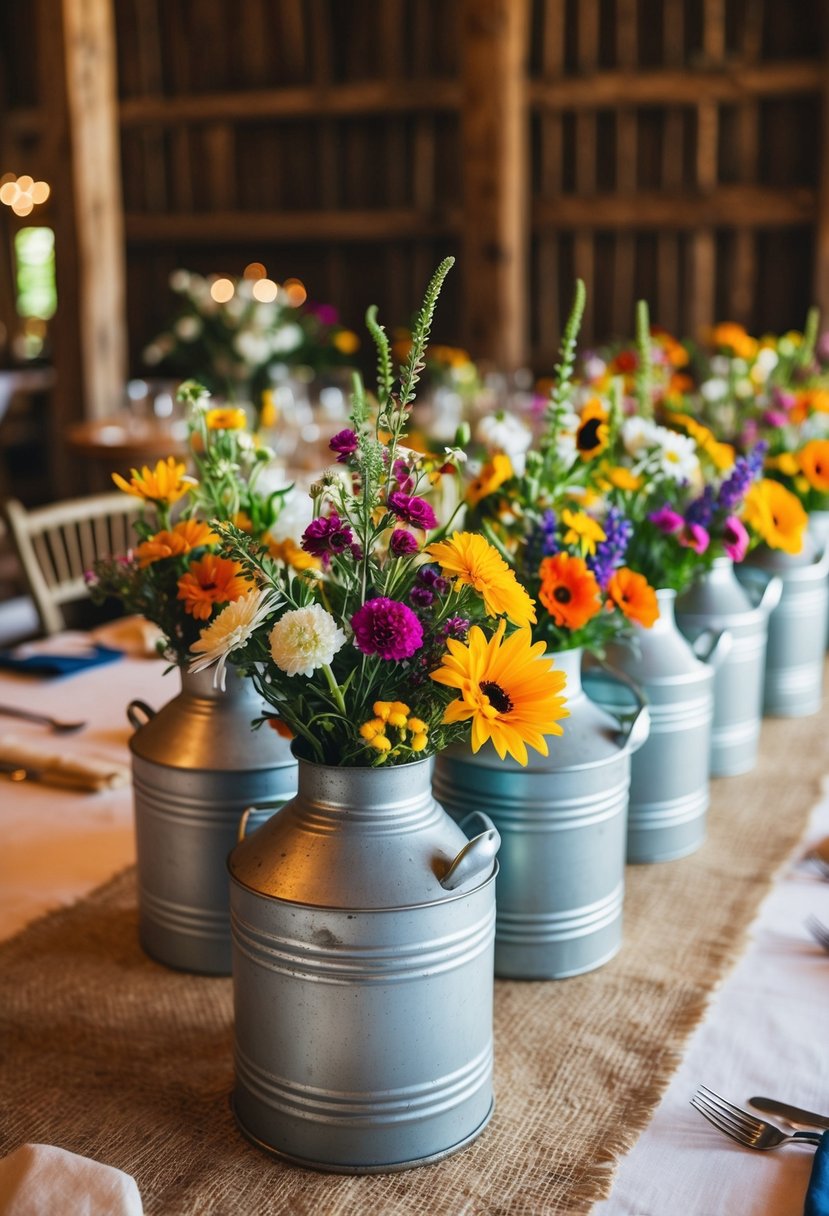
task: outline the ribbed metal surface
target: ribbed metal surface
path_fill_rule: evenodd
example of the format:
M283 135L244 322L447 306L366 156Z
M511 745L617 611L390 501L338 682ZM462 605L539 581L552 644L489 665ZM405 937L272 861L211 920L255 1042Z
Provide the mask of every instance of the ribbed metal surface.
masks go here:
M243 1133L267 1151L316 1168L357 1173L394 1170L440 1158L466 1144L483 1129L492 1111L492 1012L496 866L483 850L481 873L473 870L456 892L441 886L457 854L476 847L432 798L430 761L388 769L330 769L300 762L298 795L277 816L241 843L230 857L236 1060L234 1110Z
M829 624L829 584L827 580L829 553L816 557L809 540L802 556L792 558L785 554L759 550L749 556L747 568L738 572L739 579L749 587L756 580L759 571L773 570L782 581L782 592L779 604L770 615L765 669L764 710L768 715L790 717L806 716L818 712L822 703L823 661Z
M651 732L646 744L632 757L627 860L636 863L658 862L692 853L705 840L713 710L713 667L699 660L677 628L674 614L675 592L662 589L657 592L661 615L650 630L637 627L632 645L614 645L607 649L610 662L642 685L651 717ZM602 673L590 673L588 692L613 712L622 713L631 706L631 695L623 686L611 684Z
M483 809L500 831L495 958L496 975L509 978L556 979L592 970L617 952L621 944L627 800L630 781L629 747L619 720L590 701L581 687L581 651L555 654L556 665L565 672L567 705L570 715L563 723L565 735L548 739L549 757L532 754L526 769L509 759L497 762L490 744L476 755L466 748L452 748L437 758L433 783L436 794L450 813L459 819L473 809Z
M226 859L235 842L242 813L251 805L259 808L251 817L252 826L262 823L296 792L296 764L285 741L268 729L253 732L250 721L261 714L263 708L250 683L229 672L227 692L215 691L209 671L194 677L183 672L181 693L137 730L131 741L139 895L139 933L142 947L158 961L175 968L213 974L229 974L232 965ZM251 762L248 770L237 767L243 758Z

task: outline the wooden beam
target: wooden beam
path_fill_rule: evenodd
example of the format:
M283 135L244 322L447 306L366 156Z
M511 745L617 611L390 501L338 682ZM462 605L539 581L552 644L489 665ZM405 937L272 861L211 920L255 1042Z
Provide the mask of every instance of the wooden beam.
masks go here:
M462 289L466 342L475 357L491 359L507 370L524 365L527 354L527 326L526 322L528 246L527 185L528 160L525 87L525 62L529 15L529 0L461 0L461 70L463 94L461 121L461 151L463 188Z
M266 119L309 117L342 117L354 115L453 110L459 108L461 97L460 87L456 81L435 79L387 82L368 80L352 84L304 86L172 97L137 97L121 101L119 116L122 127L153 125L173 126L221 121L256 122Z
M429 215L412 208L395 208L387 210L372 210L265 212L232 211L158 215L152 214L126 214L125 219L126 238L130 244L163 243L189 244L216 243L303 241L311 242L340 241L377 241L416 239L454 235L461 230L461 217L457 210L445 210Z
M56 253L59 265L64 258L72 263L70 277L64 273L59 280L58 309L65 338L80 349L80 383L64 383L63 390L73 392L88 417L105 417L121 402L127 370L125 298L125 262L118 139L114 33L111 0L61 0L66 126L66 135L55 179L69 195L60 202L72 222L61 224ZM58 365L58 384L64 377L64 366Z
M549 229L661 229L678 231L704 227L730 227L773 228L811 224L817 207L813 190L763 187L750 185L717 186L710 193L674 192L650 192L631 195L564 196L554 201L537 200L533 208L533 231Z
M822 81L821 86L821 130L820 145L817 151L820 167L814 242L813 299L820 309L824 328L829 320L829 15L824 8L822 16L822 30L823 52L821 66Z
M635 71L631 70L591 72L565 78L536 80L529 84L529 105L542 110L568 110L651 105L697 105L702 101L736 103L755 98L798 95L818 92L821 86L821 65L815 61L770 62L759 66L736 66L713 70L696 70L674 69Z

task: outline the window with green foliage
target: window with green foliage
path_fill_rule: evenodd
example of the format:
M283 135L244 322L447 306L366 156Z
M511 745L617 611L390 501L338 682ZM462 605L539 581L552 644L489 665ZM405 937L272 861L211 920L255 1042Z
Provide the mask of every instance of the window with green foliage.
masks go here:
M47 320L52 317L56 309L57 299L55 274L54 231L47 227L24 227L15 234L16 288L16 308L20 317Z

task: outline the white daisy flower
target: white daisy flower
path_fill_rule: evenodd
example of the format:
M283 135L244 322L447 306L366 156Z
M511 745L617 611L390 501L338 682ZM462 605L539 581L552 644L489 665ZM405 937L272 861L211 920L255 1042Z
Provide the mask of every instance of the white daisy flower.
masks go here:
M621 428L621 435L623 446L628 454L635 457L640 455L646 448L659 441L657 433L661 428L657 428L653 422L648 419L638 416L632 416L625 419Z
M226 686L226 665L229 655L246 644L255 630L280 604L280 596L270 588L264 588L250 593L228 604L211 623L200 631L200 637L191 647L191 651L201 656L191 661L190 670L196 673L204 670L217 663L213 684L223 690Z
M490 456L500 452L508 457L517 476L523 475L525 464L525 454L532 441L532 433L521 420L510 414L501 411L482 418L477 427L476 438L486 449Z
M723 400L728 396L728 383L724 378L718 377L713 377L701 383L700 392L705 401L711 403Z
M658 427L656 437L660 450L660 470L666 477L678 483L694 481L699 471L699 462L696 452L696 445L693 438Z
M345 635L332 616L320 605L315 604L286 612L274 625L269 636L271 654L276 665L290 677L299 674L310 676L320 667L330 664L334 656L345 643Z

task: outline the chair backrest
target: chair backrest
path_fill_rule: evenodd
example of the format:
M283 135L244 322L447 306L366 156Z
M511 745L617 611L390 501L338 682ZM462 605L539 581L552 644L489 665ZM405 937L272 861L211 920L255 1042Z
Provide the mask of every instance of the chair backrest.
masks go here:
M136 538L131 524L141 509L141 502L120 492L67 500L28 510L16 499L8 499L1 507L44 633L53 634L66 627L61 605L88 597L89 593L84 575L98 558L124 553L134 545Z

